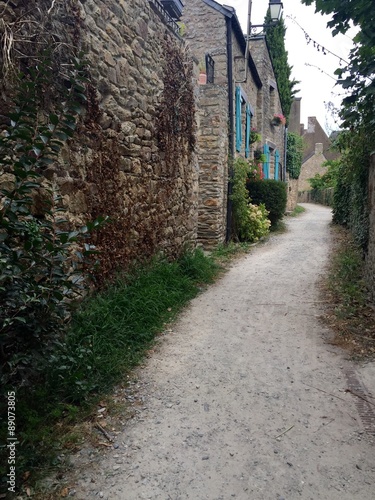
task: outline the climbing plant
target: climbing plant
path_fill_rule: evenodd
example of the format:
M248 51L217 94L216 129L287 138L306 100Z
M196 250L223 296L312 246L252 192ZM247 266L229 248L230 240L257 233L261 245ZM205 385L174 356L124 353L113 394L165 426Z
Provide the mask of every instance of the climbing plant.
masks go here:
M365 126L352 131L342 132L337 142L339 148L342 156L336 177L336 184L334 193L333 212L333 222L349 227L357 243L365 250L367 249L369 230L368 195L368 182L370 163L370 153L372 152L373 144L372 139Z
M286 169L289 174L290 178L295 179L299 178L302 166L303 152L303 140L299 135L294 133L288 132L287 139Z
M90 222L86 226L72 230L63 214L64 208L58 192L52 182L44 176L45 169L56 160L62 146L75 132L77 118L84 107L85 95L85 68L79 60L74 61L74 70L68 70L69 86L58 90L66 97L52 109L46 110L40 97L40 89L54 81L55 75L51 73L50 59L41 55L37 67L30 67L27 73L21 74L8 123L0 137L0 305L1 380L4 384L11 381L13 385L30 383L30 376L42 368L48 355L50 346L62 339L60 335L69 319L73 300L80 294L84 286L83 261L93 249L87 239L91 230L98 226L100 221Z
M192 62L187 51L168 35L166 35L163 42L164 57L163 92L158 112L157 131L159 146L165 157L166 174L174 175L181 164L187 157L189 162L195 146L195 104L192 80Z

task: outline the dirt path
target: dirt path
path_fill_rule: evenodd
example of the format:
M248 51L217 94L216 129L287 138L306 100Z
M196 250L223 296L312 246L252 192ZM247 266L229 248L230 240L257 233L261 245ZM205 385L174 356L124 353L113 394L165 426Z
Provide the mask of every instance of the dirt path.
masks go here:
M369 394L375 394L375 371L372 364L359 368L346 359L343 352L326 342L329 334L318 320L322 307L315 285L327 259L330 240L328 224L331 217L329 209L306 204L307 212L298 218L288 221L289 232L271 239L237 262L221 280L195 299L138 374L138 399L143 402L137 417L124 425L124 430L117 438L116 449L110 449L102 459L85 457L84 449L74 460L79 479L74 485L76 499L99 498L133 500L145 499L274 500L312 499L317 500L374 500L375 446L374 400ZM360 395L373 403L366 403Z

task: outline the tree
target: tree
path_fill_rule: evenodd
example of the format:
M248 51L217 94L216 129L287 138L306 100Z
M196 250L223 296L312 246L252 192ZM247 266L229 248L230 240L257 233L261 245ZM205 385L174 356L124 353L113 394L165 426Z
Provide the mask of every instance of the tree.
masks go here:
M349 55L349 64L345 68L337 68L338 82L351 93L343 99L343 107L340 114L344 127L353 127L362 123L369 127L374 134L375 130L375 32L374 28L375 22L375 13L373 0L302 0L303 4L310 5L315 2L316 12L323 14L332 14L332 19L326 25L332 29L333 37L339 33L345 34L353 24L359 31L353 40L355 44Z
M302 166L303 152L303 142L302 137L295 133L288 132L287 139L287 148L286 165L286 169L291 179L297 179L299 178Z
M299 82L295 80L291 80L291 72L292 68L288 63L288 53L285 48L285 38L286 28L283 18L277 25L272 27L266 28L266 33L267 41L278 87L282 109L287 119L289 115L293 98L297 91L295 87ZM271 18L269 12L264 20L266 24L271 22Z

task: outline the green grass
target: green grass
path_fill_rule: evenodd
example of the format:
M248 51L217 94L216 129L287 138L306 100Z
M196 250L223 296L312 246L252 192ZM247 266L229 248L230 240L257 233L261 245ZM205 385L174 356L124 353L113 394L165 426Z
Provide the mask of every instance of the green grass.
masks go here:
M211 254L212 258L218 261L226 261L231 259L235 256L241 255L242 254L248 252L252 244L247 242L240 242L236 243L234 242L230 242L227 244L221 244L216 247Z
M188 302L199 293L203 285L213 282L220 269L215 259L204 255L203 250L186 252L178 261L172 262L159 258L146 265L137 267L127 274L118 277L116 281L104 291L88 297L76 311L63 343L48 355L48 363L37 387L20 388L17 393L17 435L20 441L17 451L17 477L20 478L25 471L32 471L32 477L40 471L56 464L56 455L66 447L74 447L81 438L71 430L71 426L88 417L99 397L106 394L118 382L125 380L126 376L143 358L146 352L152 347L155 338ZM7 455L4 447L1 453Z
M295 217L305 212L306 210L305 208L299 205L296 205L296 206L292 212L288 214L288 216L293 217Z
M363 306L366 302L366 289L364 281L363 269L364 263L362 257L361 249L350 239L347 239L345 246L339 248L332 260L328 281L329 290L333 293L337 300L336 314L340 317L344 318L355 314L357 309Z

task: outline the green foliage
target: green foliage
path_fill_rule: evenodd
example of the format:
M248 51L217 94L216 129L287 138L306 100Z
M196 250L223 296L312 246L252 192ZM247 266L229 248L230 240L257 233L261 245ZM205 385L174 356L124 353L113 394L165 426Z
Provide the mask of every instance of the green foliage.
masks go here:
M213 258L204 255L202 249L186 253L178 260L171 263L161 258L155 259L147 265L135 268L126 275L119 276L116 282L102 292L86 298L74 314L63 344L54 346L49 365L44 367L43 382L30 388L21 387L17 392L17 430L21 443L17 450L17 475L20 479L24 470L32 471L46 465L59 450L61 435L59 430L66 424L86 415L90 406L97 398L125 376L144 356L153 343L155 336L162 331L188 301L199 293L203 284L212 282L220 268Z
M256 241L268 232L269 225L267 217L268 214L264 206L260 207L256 207L250 203L249 194L245 183L251 178L258 175L258 169L254 164L238 156L234 163L233 185L231 199L233 203L233 211L236 234L240 241Z
M212 251L211 255L215 260L220 262L225 261L229 261L233 256L244 253L248 252L250 247L249 242L239 242L229 241L228 243L220 244Z
M296 205L296 206L292 212L288 214L291 217L295 217L305 212L306 210L305 208L300 205Z
M327 171L323 175L317 174L312 178L308 179L309 182L312 188L316 190L320 190L329 188L333 188L336 186L341 160L329 160L324 162L322 166L327 167Z
M238 156L234 162L233 168L232 189L232 193L230 197L232 201L233 205L234 228L237 236L242 241L245 233L248 220L248 205L250 201L248 192L246 188L246 181L248 176L249 166L248 161Z
M308 192L308 201L328 206L333 207L334 197L334 188L325 188L321 189L314 189Z
M93 392L105 390L110 385L119 379L122 374L138 363L147 348L149 348L156 334L162 330L164 324L172 319L184 304L198 293L197 284L211 282L217 269L213 262L205 256L200 249L193 253L186 253L177 261L171 263L165 260L154 260L150 265L137 268L129 274L118 278L117 282L107 290L87 300L73 318L72 325L61 350L56 351L53 366L49 373L49 382L51 390L58 391L64 401L78 403Z
M368 214L368 182L370 155L375 141L375 90L374 77L375 41L375 11L373 7L373 0L355 0L343 2L339 0L315 0L316 10L333 18L326 25L333 29L333 35L340 33L345 34L352 24L359 29L354 39L355 45L349 56L349 64L336 70L340 83L349 95L343 99L340 115L343 120L343 126L350 129L340 135L337 142L342 155L342 160L337 173L337 178L334 195L333 212L333 221L346 226L351 230L356 242L366 251L368 240L369 225ZM314 0L301 0L307 5L314 4Z
M0 138L0 256L0 331L2 380L4 384L11 382L13 387L31 382L31 377L39 371L49 354L50 344L57 341L70 315L72 300L80 293L83 286L82 265L84 257L92 251L91 245L83 242L97 222L75 231L70 231L66 222L61 215L62 208L61 201L52 184L43 177L43 170L53 162L65 141L73 135L77 116L81 111L85 99L83 81L84 66L77 59L70 71L69 84L60 90L63 100L54 110L45 111L40 90L51 83L52 75L49 66L49 58L47 57L34 68L30 68L27 74L20 75L18 92L14 99L14 110L9 116L10 123ZM73 244L78 251L73 253Z
M257 241L268 234L271 223L268 217L269 213L266 208L264 204L256 205L249 202L248 209L248 223L246 226L246 231L243 236L245 241L253 242Z
M276 225L283 217L285 213L287 200L286 184L284 182L270 179L257 181L247 181L247 188L252 202L258 205L264 204L269 214L269 218L272 226Z
M337 179L334 193L333 214L333 222L349 227L357 244L366 250L368 242L369 225L368 210L368 181L370 161L370 156L373 146L371 135L367 131L367 127L362 127L355 132L351 131L343 132L340 136L338 143L342 157L340 165L337 172Z
M301 137L296 133L288 132L287 139L286 169L292 179L297 179L299 178L302 166L303 152L303 141Z
M345 246L343 246L335 253L328 278L328 285L330 290L334 295L338 304L335 311L338 316L342 318L349 317L358 307L366 304L366 296L364 279L364 266L361 248L350 238L346 237Z
M286 28L283 18L277 25L266 29L266 35L276 79L282 108L284 114L288 119L294 95L298 92L294 87L300 82L291 79L291 72L292 68L288 63L288 53L285 48L285 38ZM265 19L265 23L269 23L271 19L268 11Z
M373 0L353 0L349 1L335 0L302 0L307 6L315 3L316 11L330 16L331 20L327 23L328 27L333 29L333 36L339 33L345 34L353 25L359 30L354 39L355 45L349 56L349 64L339 68L335 72L339 78L339 83L351 94L343 99L343 106L340 114L344 121L343 126L348 127L356 126L364 122L371 132L375 132L375 94L374 71L375 47L375 12Z

